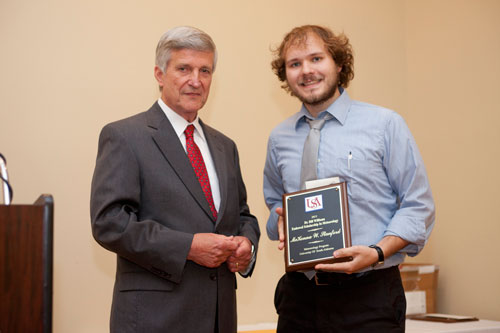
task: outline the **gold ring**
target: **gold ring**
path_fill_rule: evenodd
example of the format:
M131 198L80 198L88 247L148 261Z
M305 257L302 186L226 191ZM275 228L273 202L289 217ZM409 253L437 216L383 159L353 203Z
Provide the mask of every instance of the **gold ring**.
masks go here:
M239 263L237 261L236 263L236 267L238 270L239 266Z

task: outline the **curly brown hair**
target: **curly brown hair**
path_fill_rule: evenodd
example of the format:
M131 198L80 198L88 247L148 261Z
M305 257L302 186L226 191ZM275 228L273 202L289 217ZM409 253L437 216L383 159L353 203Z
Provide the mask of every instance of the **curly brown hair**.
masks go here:
M343 34L336 35L328 28L316 25L305 25L295 28L287 34L285 36L279 47L272 51L275 57L271 63L273 72L277 75L280 81L284 82L282 88L291 93L289 86L286 79L285 56L288 49L291 45L297 45L305 42L309 33L314 33L323 40L327 49L331 55L337 66L342 67L339 77L339 86L346 88L354 77L353 61L354 61L352 48L347 37Z

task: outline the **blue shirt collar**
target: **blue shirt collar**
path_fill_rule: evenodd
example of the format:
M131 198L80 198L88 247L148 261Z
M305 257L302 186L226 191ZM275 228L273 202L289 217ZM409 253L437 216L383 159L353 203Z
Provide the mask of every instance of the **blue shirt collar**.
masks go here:
M331 114L334 118L338 120L341 125L345 124L349 109L351 104L351 100L347 92L341 87L339 88L341 95L324 111L319 114L318 118L324 117L324 113L327 112ZM303 104L300 110L296 115L295 124L296 129L301 121L305 121L305 117L313 119L312 115L309 112Z

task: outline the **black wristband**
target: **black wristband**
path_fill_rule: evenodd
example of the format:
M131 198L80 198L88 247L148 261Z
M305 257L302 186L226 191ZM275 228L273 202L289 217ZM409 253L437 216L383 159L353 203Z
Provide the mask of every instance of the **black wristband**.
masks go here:
M383 264L385 259L384 254L382 250L379 246L375 245L371 245L368 247L375 249L377 251L378 255L378 261L371 266L374 267L380 264Z

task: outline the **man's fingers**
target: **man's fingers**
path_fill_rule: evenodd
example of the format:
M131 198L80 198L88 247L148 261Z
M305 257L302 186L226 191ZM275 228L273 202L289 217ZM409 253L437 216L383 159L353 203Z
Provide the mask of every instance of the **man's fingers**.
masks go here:
M277 209L275 210L278 215L281 216L283 215L283 208L281 207L277 207L279 208L275 208Z
M343 249L338 249L340 250L337 250L333 252L333 256L336 258L340 258L345 257L350 255L345 253L348 252Z
M226 239L223 243L224 248L231 252L237 250L239 245L237 242L232 239Z
M213 268L218 266L227 260L227 259L238 247L238 243L234 238L234 236L227 236L211 233L200 233L194 235L191 249L188 255L188 259L192 260L201 265Z

